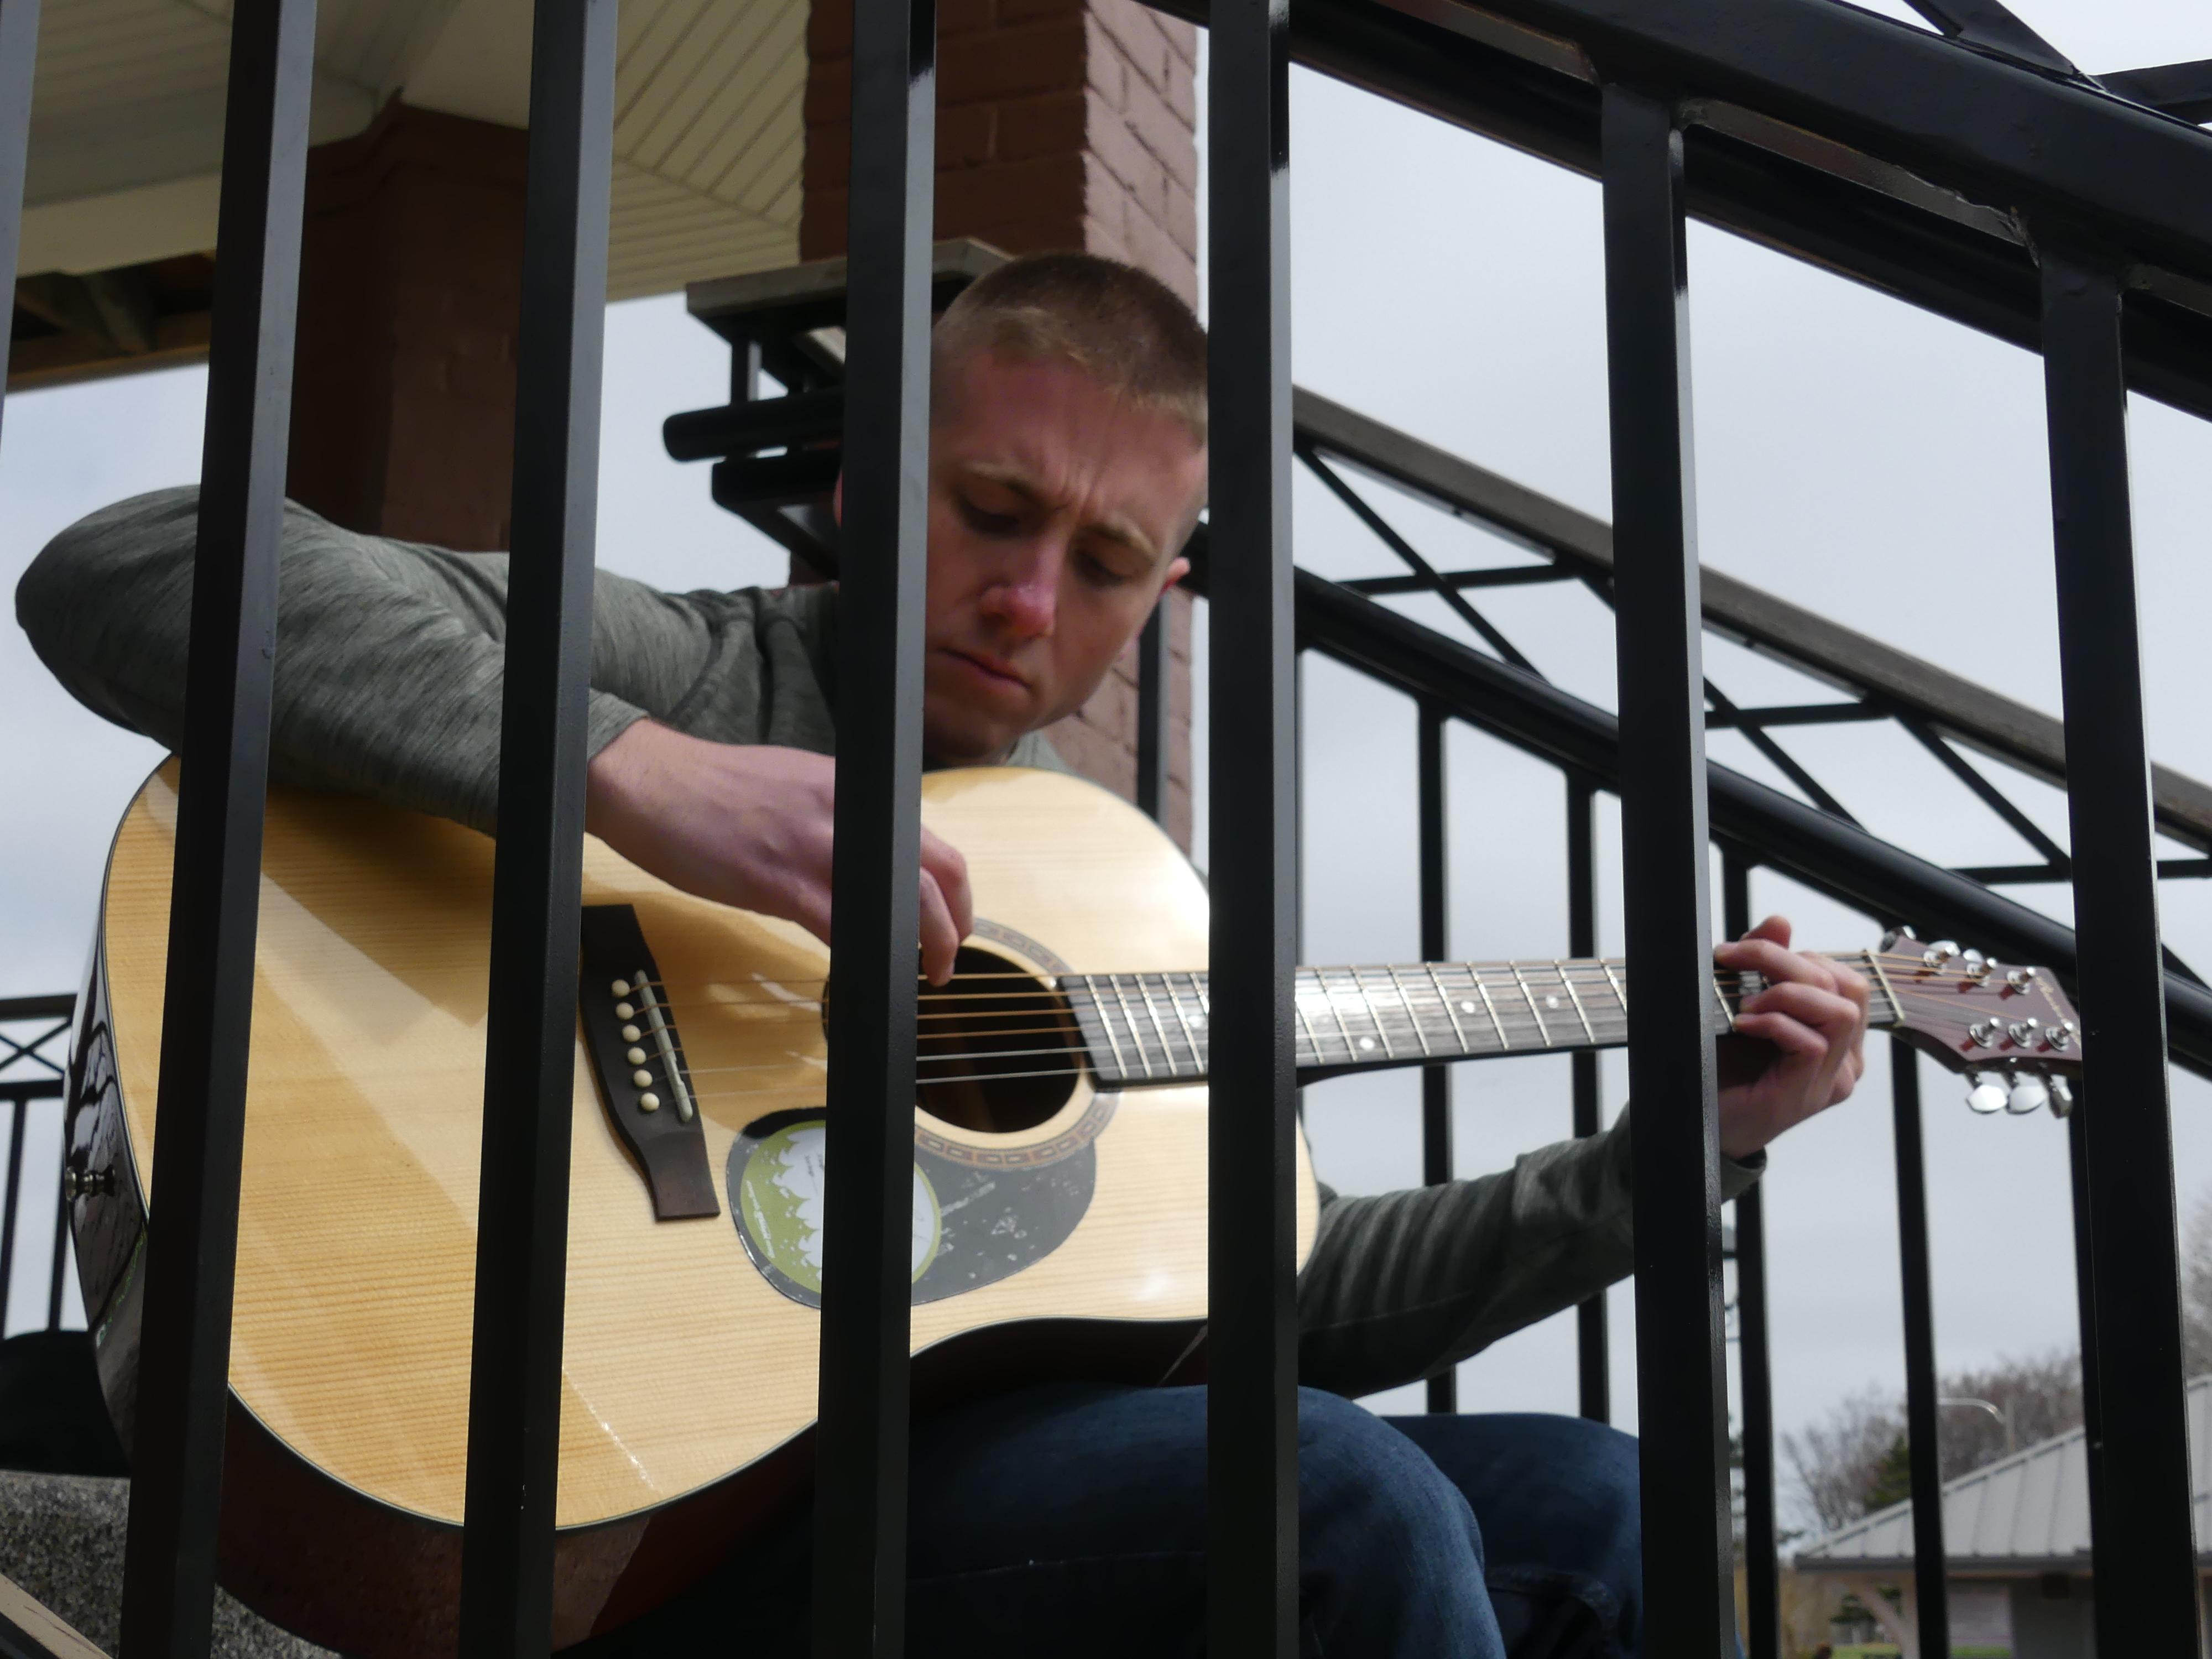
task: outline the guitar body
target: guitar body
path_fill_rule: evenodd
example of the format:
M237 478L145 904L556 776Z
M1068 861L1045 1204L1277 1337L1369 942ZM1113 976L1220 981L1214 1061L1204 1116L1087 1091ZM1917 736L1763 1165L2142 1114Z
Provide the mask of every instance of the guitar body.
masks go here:
M362 1656L454 1652L478 1194L492 842L460 826L343 796L276 790L268 802L236 1280L222 1563L225 1584L264 1614L309 1639ZM783 1268L819 1245L762 1212L750 1166L769 1155L761 1124L806 1126L823 1107L824 948L797 927L684 895L588 840L584 902L631 906L656 963L689 1066L720 1214L661 1221L579 1045L574 1111L559 1485L556 1642L567 1644L648 1610L790 1513L811 1480L819 1312ZM918 1403L1071 1374L1157 1382L1191 1351L1206 1310L1206 1095L1201 1085L1099 1091L1072 1066L1012 1127L917 1117L918 1281L912 1321ZM1036 974L1202 969L1206 960L1207 900L1190 865L1148 818L1091 783L1053 773L985 768L926 780L924 820L967 855L982 946L1009 969ZM117 833L75 1053L67 1136L74 1239L105 1388L127 1445L134 1418L146 1208L152 1176L176 799L173 761L149 780ZM1299 1259L1310 1249L1317 1204L1300 1143ZM985 1229L952 1214L972 1196L996 1218Z

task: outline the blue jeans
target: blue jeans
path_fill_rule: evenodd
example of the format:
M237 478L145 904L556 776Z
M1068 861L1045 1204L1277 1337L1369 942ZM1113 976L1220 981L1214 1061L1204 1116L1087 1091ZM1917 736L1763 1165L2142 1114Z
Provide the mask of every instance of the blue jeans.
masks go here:
M1301 1651L1340 1659L1634 1659L1640 1628L1640 1565L1635 1441L1576 1418L1481 1415L1380 1419L1337 1395L1300 1390ZM917 1422L913 1431L907 1652L914 1659L1119 1659L1204 1653L1205 1390L1054 1383L997 1396ZM664 1609L569 1652L599 1659L633 1655L805 1655L811 1516L802 1515Z

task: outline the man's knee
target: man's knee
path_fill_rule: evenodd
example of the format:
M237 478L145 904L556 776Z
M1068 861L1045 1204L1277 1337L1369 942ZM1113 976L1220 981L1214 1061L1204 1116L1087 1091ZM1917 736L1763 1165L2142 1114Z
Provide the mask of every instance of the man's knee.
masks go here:
M1302 1389L1299 1403L1299 1478L1304 1573L1311 1591L1395 1598L1409 1593L1473 1594L1480 1585L1483 1565L1480 1535L1474 1515L1460 1491L1425 1455L1376 1416L1337 1395Z

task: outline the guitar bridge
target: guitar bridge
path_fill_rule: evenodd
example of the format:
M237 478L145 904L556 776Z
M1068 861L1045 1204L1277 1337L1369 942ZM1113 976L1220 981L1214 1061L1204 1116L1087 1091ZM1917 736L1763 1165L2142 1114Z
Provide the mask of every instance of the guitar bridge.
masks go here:
M585 1043L610 1120L645 1176L657 1218L662 1221L720 1215L696 1101L667 993L632 905L584 906L581 915L580 1000Z

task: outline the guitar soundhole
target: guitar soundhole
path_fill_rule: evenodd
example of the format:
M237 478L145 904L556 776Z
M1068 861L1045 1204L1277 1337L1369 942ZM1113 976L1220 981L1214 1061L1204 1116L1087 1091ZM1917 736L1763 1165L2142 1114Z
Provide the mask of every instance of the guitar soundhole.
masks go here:
M1016 963L990 951L970 945L958 951L954 977L944 987L921 986L918 1014L918 1103L945 1122L977 1132L1003 1133L1030 1129L1053 1117L1072 1097L1081 1067L1082 1042L1064 997Z

